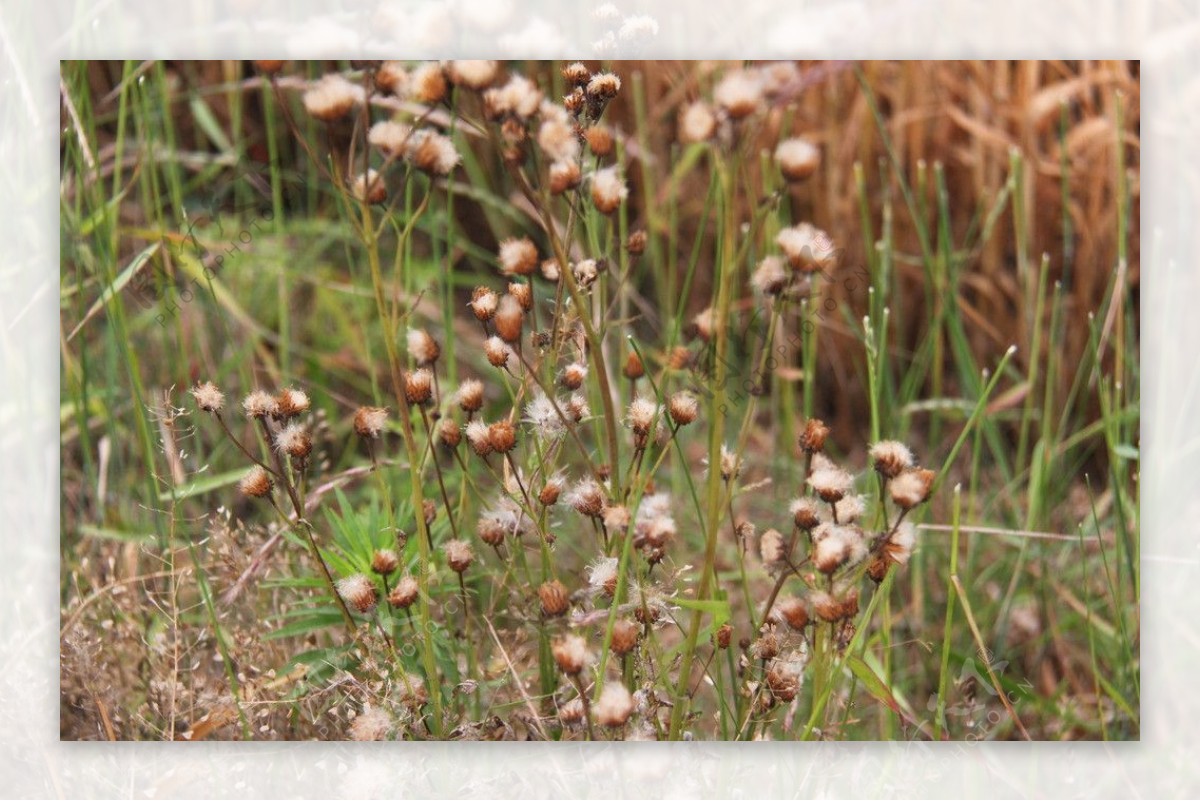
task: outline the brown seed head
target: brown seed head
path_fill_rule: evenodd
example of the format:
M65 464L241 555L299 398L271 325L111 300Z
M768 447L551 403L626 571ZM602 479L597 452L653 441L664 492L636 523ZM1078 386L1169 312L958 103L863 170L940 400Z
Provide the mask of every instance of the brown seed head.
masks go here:
M541 584L538 589L538 594L543 615L547 617L557 617L566 613L570 605L569 595L565 586L559 581L555 579Z
M518 283L510 283L508 286L508 294L517 300L522 310L526 312L530 311L533 306L533 297L531 285Z
M697 419L698 413L698 402L695 396L685 390L681 390L671 395L668 401L668 411L675 424L679 426L689 425Z
M781 616L791 628L797 631L802 631L807 625L809 621L808 611L802 600L794 597L788 597L779 602L778 609Z
M432 372L427 368L421 368L414 371L409 371L404 374L405 392L406 401L411 405L420 406L429 403L432 399Z
M563 67L561 71L562 76L567 85L574 87L581 87L586 85L591 77L591 72L582 62L575 62Z
M522 306L518 299L510 294L505 294L500 299L498 309L493 320L493 324L498 336L507 343L512 343L520 341L524 315Z
M456 395L459 406L464 411L470 413L478 412L482 408L483 402L483 383L476 379L469 379L462 382Z
M445 417L440 420L438 424L438 436L439 442L449 449L453 449L457 447L461 440L462 434L461 428L458 423L449 417Z
M576 676L583 670L588 658L586 641L578 635L568 635L553 643L552 650L553 656L558 667L566 674L570 676Z
M450 568L455 572L461 574L469 568L474 558L473 550L467 542L455 539L447 542L443 545L443 550Z
M572 390L578 390L582 385L587 375L588 371L586 365L581 362L575 362L567 365L563 372L560 382L565 388Z
M618 656L624 656L633 651L637 644L639 632L639 626L633 621L626 618L619 618L614 622L610 646L613 653Z
M472 301L468 304L477 320L484 322L490 321L496 313L499 302L499 295L489 288L484 286L477 286L473 292Z
M224 395L216 385L209 380L196 386L191 391L198 407L203 411L215 413L222 409L224 402Z
M388 414L388 409L380 407L360 407L356 412L353 419L353 427L356 434L365 439L378 439L385 427Z
M628 379L635 380L642 377L645 372L644 366L641 359L636 352L631 350L627 357L623 371L623 375Z
M815 417L806 421L804 429L799 438L799 445L803 451L810 454L823 451L824 445L830 429L820 420Z
M553 162L548 171L549 186L551 194L560 195L579 186L583 176L577 162L571 160Z
M264 74L271 75L279 73L287 62L283 60L255 60L253 63L258 71Z
M500 420L490 425L488 431L488 441L493 451L500 453L508 453L516 446L516 431L514 425L507 420Z
M306 393L300 390L285 388L280 391L276 398L276 416L286 420L308 411L310 407L310 401Z
M352 609L362 614L368 614L374 609L378 600L378 591L374 582L367 576L363 574L354 574L338 581L336 585L337 590L343 601Z
M930 494L936 475L935 471L922 468L913 468L905 470L889 482L888 489L894 503L902 509L909 510L926 501Z
M388 601L391 606L402 609L412 606L417 600L419 593L419 584L414 577L406 575L400 579L396 586L392 589L388 596Z
M632 255L641 255L646 249L648 238L646 231L640 229L631 233L627 239L626 246L627 251Z
M562 487L562 483L561 479L554 478L546 481L539 493L538 498L539 502L546 506L551 506L556 504L561 493Z
M726 622L721 625L716 631L714 637L717 647L721 649L725 649L729 648L732 641L733 628L730 623Z
M258 498L265 497L270 493L273 486L273 482L268 472L262 467L255 464L239 482L239 489L246 496Z
M408 87L409 79L408 73L401 62L395 61L386 61L374 72L374 80L376 88L383 92L388 92L399 95L404 93Z
M585 138L592 153L596 156L602 158L608 155L612 152L614 141L612 133L606 126L600 125L596 125L587 129L585 133Z
M381 549L374 552L371 565L372 572L381 575L390 575L398 569L399 563L399 558L396 552L390 549Z

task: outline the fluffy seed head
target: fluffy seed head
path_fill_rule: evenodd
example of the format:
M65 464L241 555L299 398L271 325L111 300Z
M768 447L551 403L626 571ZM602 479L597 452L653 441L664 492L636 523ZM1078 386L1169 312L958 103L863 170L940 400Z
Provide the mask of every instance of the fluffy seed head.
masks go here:
M818 505L811 499L806 497L802 497L794 500L790 505L789 509L793 516L794 524L797 528L806 531L815 528L820 522Z
M697 419L699 407L697 398L689 392L682 390L672 394L668 401L668 411L675 424L679 426L689 425Z
M533 242L527 237L519 238L510 238L500 242L498 257L501 270L505 275L527 275L533 272L538 266L539 260L537 249Z
M307 394L301 390L289 388L284 388L276 396L277 416L284 419L289 419L308 411L311 404Z
M851 534L845 527L829 524L823 524L821 529L825 529L824 535L819 538L815 533L813 538L815 542L813 561L818 570L827 575L831 574L849 560L851 543L850 538Z
M611 728L618 728L624 726L632 714L634 707L633 697L623 684L616 682L609 682L604 687L594 709L595 719L600 725Z
M616 96L621 87L621 80L614 74L605 72L593 75L586 85L586 92L589 98L601 98L606 101Z
M479 322L487 322L495 315L499 302L499 295L488 287L480 286L473 291L472 299L468 305Z
M373 553L371 566L372 572L381 575L390 575L398 569L399 563L399 558L396 552L390 549L380 549Z
M713 99L732 119L739 119L749 115L758 109L762 99L763 89L761 79L754 73L747 70L737 70L727 74L714 88Z
M578 159L580 152L580 144L573 125L565 119L557 117L545 118L539 127L537 139L538 145L551 162L574 163Z
M784 621L794 630L801 631L806 627L809 621L808 611L803 601L795 597L787 597L780 601L777 608Z
M605 505L604 495L600 486L594 479L586 478L576 483L568 493L565 501L577 512L588 517L599 518L603 516Z
M776 242L783 251L792 267L803 272L817 272L833 266L836 261L836 252L831 238L823 231L808 223L802 223L796 226L782 229L777 236Z
M648 433L658 414L659 408L653 400L643 397L633 399L627 410L627 421L631 429L637 434L643 437Z
M441 65L435 62L425 62L417 67L411 74L408 84L410 96L416 101L429 105L440 103L445 98L447 90L447 82Z
M750 282L753 288L765 295L779 295L786 287L790 277L785 269L783 259L776 256L767 256L761 261L751 277Z
M781 141L776 148L774 156L784 177L790 181L801 181L811 176L816 170L820 160L820 154L816 146L806 139L797 137Z
M750 646L750 653L753 658L764 660L769 660L775 658L779 651L779 644L778 637L772 632L767 632L760 635Z
M838 466L829 459L820 454L814 454L812 461L812 470L807 480L808 484L820 498L828 503L836 503L852 490L853 484L853 478L848 472Z
M629 510L624 505L613 505L605 508L603 514L603 523L606 529L614 533L623 531L628 528L631 518Z
M388 595L388 601L391 606L398 608L408 608L416 602L419 594L419 584L414 577L407 575L402 577Z
M574 362L566 366L559 382L565 387L572 390L578 390L582 385L586 378L588 371L586 365L581 362Z
M505 293L500 299L496 314L493 319L493 324L497 333L501 339L508 343L514 343L520 341L524 315L524 311L518 299L512 295Z
M692 321L691 326L697 336L706 341L711 341L714 325L714 313L711 306L696 314Z
M426 129L413 132L408 141L407 154L413 165L420 170L434 176L445 176L450 174L460 161L461 157L451 140L447 137Z
M353 109L354 105L363 101L365 97L362 87L351 82L339 74L333 73L324 76L307 90L302 97L306 111L313 117L324 122L330 122L343 118Z
M600 271L600 263L594 259L585 259L572 266L572 271L575 278L576 282L581 289L588 289L596 280Z
M473 550L468 542L455 539L447 542L442 546L448 565L454 572L462 574L469 568L474 558Z
M224 402L224 395L212 381L206 381L194 387L191 391L197 405L201 410L214 413L222 410Z
M617 589L619 561L616 557L603 557L588 566L588 582L592 590L596 592L602 592L609 597L613 597Z
M487 424L481 420L473 420L465 427L465 434L470 445L476 454L480 456L486 456L491 453L492 449L490 441L489 428Z
M742 460L733 450L729 449L726 445L722 445L720 459L720 469L722 480L729 481L735 479L740 475L742 467Z
M877 443L872 446L869 453L873 461L874 469L886 479L892 479L901 474L904 470L913 466L914 462L913 454L907 446L897 441L885 440Z
M489 60L457 60L451 62L448 68L449 78L453 83L476 90L484 89L494 83L499 71L499 65L497 61Z
M559 639L553 643L552 652L556 663L561 670L569 676L576 676L582 671L588 659L588 653L587 644L583 637L571 634Z
M585 133L585 138L589 148L594 155L601 158L605 157L613 150L614 140L612 133L606 126L600 125L595 125L587 129Z
M243 408L248 417L259 419L276 415L279 411L276 399L268 393L262 390L255 390L246 396L242 402Z
M239 482L239 489L246 496L259 498L267 496L273 487L273 482L268 473L262 466L254 465Z
M911 522L904 521L890 537L883 547L883 553L893 563L903 565L907 563L915 547L916 529Z
M799 669L791 667L788 661L777 659L771 663L764 677L764 683L774 699L781 703L790 703L797 697L801 683L801 674ZM803 663L798 663L801 667Z
M467 379L461 383L455 395L456 401L462 410L469 413L477 412L483 407L483 383L476 379Z
M543 615L547 617L557 617L566 613L570 606L569 595L565 586L556 579L541 584L538 589L538 595Z
M406 94L409 83L409 75L402 63L397 61L385 61L376 71L374 77L375 85L380 91L389 92L398 96Z
M563 487L563 482L561 478L556 476L549 479L545 482L538 495L539 502L545 506L550 506L557 503Z
M336 583L336 588L343 601L352 609L362 614L368 614L374 609L378 600L378 591L373 581L367 575L359 573L341 579Z
M893 502L902 509L909 510L924 502L928 499L936 475L934 471L922 468L913 468L905 470L889 482L888 489Z
M786 548L783 534L772 528L765 531L760 538L760 555L764 564L769 570L773 570L782 565L786 558Z
M355 199L372 204L381 204L385 202L387 197L387 188L381 176L373 169L369 169L364 173L360 174L351 181L351 193Z
M555 407L555 403L538 389L531 401L526 405L524 421L530 424L537 436L544 441L554 440L565 432L565 427L563 421Z
M514 355L512 349L498 336L492 336L487 339L484 344L485 356L491 365L498 368L505 368Z
M381 121L376 123L368 130L368 143L377 148L386 157L392 159L400 158L406 153L412 131L411 127L405 124L393 121Z
M550 192L554 195L560 195L577 187L583 178L578 163L572 160L566 161L556 161L551 164L548 173ZM550 280L557 280L557 276L552 278L546 277Z
M521 75L514 75L503 86L487 90L484 94L485 110L490 119L497 119L505 115L523 119L527 119L537 112L542 101L543 94L532 81Z
M407 333L407 344L408 352L418 367L425 367L433 365L440 356L440 347L434 338L424 329L410 328Z
M484 513L477 523L477 533L483 543L496 548L503 542L505 534L505 527L498 515Z
M430 369L423 367L413 371L408 371L404 373L405 396L408 403L415 406L425 405L432 400L433 373Z
M578 423L582 421L590 416L590 408L585 397L579 393L573 393L568 400L564 410L572 420Z
M393 725L391 717L384 711L376 707L366 706L353 720L350 725L349 732L351 740L364 742L385 740Z
M579 87L587 84L591 77L591 73L583 63L579 62L574 62L562 68L561 73L564 80L569 86Z
M799 437L799 444L804 453L813 454L822 452L830 429L820 419L812 418L806 421L804 428Z
M275 445L278 450L298 460L303 460L309 455L312 449L312 441L305 426L299 423L292 422L276 434Z
M704 142L710 139L716 131L716 118L711 109L705 102L697 101L688 105L680 115L679 126L679 138L686 143Z
M596 171L591 177L591 194L594 205L602 214L610 214L616 211L622 202L628 195L628 189L618 172L616 167L610 167Z

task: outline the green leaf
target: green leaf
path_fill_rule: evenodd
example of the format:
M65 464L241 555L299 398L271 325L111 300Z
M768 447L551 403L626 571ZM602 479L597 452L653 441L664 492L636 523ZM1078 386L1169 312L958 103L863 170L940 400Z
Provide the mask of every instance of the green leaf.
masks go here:
M871 695L899 715L903 715L900 706L883 680L857 655L852 654L846 657L846 664L855 677L859 680Z
M67 342L71 341L87 322L100 312L130 281L160 248L161 242L155 242L139 252L114 280L112 284L105 289L89 309L82 319L68 335Z
M181 485L167 491L159 493L158 498L159 502L168 502L172 500L179 500L205 494L212 491L232 484L240 480L247 473L244 467L235 470L207 476L201 479L185 485Z

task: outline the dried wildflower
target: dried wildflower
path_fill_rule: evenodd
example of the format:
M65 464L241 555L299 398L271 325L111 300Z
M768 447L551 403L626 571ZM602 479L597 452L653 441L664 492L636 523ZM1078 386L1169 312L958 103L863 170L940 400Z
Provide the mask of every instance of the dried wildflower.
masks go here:
M434 338L424 329L410 328L406 335L408 352L418 367L427 367L435 364L440 355L440 347Z
M714 135L716 128L716 118L711 109L706 103L699 101L689 104L681 113L679 121L679 138L686 143L694 143L707 141Z
M589 148L593 155L597 157L602 158L610 154L613 148L614 140L612 133L606 126L600 125L596 125L587 129L585 133L585 138Z
M455 395L456 402L463 411L470 413L478 412L482 408L483 402L483 383L476 379L467 379L461 383Z
M278 405L276 399L267 392L260 390L255 390L246 396L242 402L243 408L248 417L259 419L276 415L278 411Z
M732 641L732 637L733 629L731 624L727 622L721 625L714 634L714 639L717 647L721 649L728 649Z
M586 364L582 362L573 362L565 367L559 382L566 388L573 390L578 390L582 385L586 378L588 371Z
M616 682L608 682L604 687L594 709L595 719L600 725L611 728L619 728L626 724L633 712L634 704L632 696L623 684Z
M312 117L325 122L335 121L348 115L355 105L364 101L365 95L363 88L351 82L339 74L326 74L303 94L303 102L306 110Z
M825 622L835 622L841 618L841 605L827 592L819 591L810 594L810 603L814 613L820 619Z
M535 394L532 400L526 404L524 421L530 425L540 440L547 441L555 439L565 433L565 425L555 406L554 402L539 390Z
M833 266L837 255L831 238L823 231L808 223L802 223L796 226L782 229L777 236L776 242L784 252L792 267L803 272L817 272Z
M613 653L618 656L624 656L633 651L637 644L639 633L639 627L635 622L626 618L618 618L614 623L611 637L610 646Z
M799 444L804 453L813 454L823 451L826 440L830 429L820 419L812 418L806 421L803 431L799 437Z
M538 111L543 97L542 91L529 79L521 75L514 75L503 86L487 90L483 95L486 113L492 120L507 115L526 120Z
M191 391L198 407L204 411L214 413L220 412L224 404L224 395L212 381L206 381L194 387Z
M648 236L645 230L639 229L629 234L626 243L626 249L628 253L635 256L640 255L645 251L648 241Z
M643 397L638 397L631 402L628 408L626 418L628 424L638 437L644 440L660 412L660 408L653 400Z
M246 496L259 498L267 496L273 487L273 482L268 472L262 466L254 465L239 482L239 490Z
M549 187L552 195L559 195L576 188L581 183L582 175L579 165L573 160L567 161L554 161L548 169ZM547 275L547 280L557 280L557 275L551 277ZM543 263L543 274L545 274L545 263ZM555 268L557 272L557 262Z
M599 518L603 516L605 505L605 497L599 484L593 478L585 478L576 483L568 492L564 501L578 513L588 517Z
M276 416L285 420L295 417L309 410L311 404L306 392L290 388L283 388L276 397Z
M487 339L484 344L484 350L486 358L491 365L498 368L507 368L509 364L510 360L514 359L515 354L509 346L498 336L492 336Z
M492 450L498 453L508 453L516 446L516 431L512 423L507 420L500 420L490 425L488 431L488 440Z
M814 543L813 556L813 562L819 571L827 575L831 574L848 561L851 555L852 539L856 537L854 531L844 526L824 523L814 531L813 536Z
M367 705L351 722L349 732L351 740L364 742L385 740L394 725L390 716L381 709Z
M422 368L404 373L404 389L407 402L412 405L419 406L429 403L432 399L433 377L432 371L428 368Z
M886 440L875 443L871 448L869 454L873 461L874 469L882 476L887 479L894 479L905 470L913 466L914 462L913 454L906 445L897 441Z
M585 715L583 701L579 698L575 698L560 706L558 714L559 719L563 726L569 728L577 728L583 723Z
M486 287L480 286L473 291L472 299L468 305L478 321L483 322L490 321L495 315L499 302L499 296L492 290Z
M714 313L711 306L703 310L693 317L691 324L694 333L702 339L706 341L710 341L712 337L714 325Z
M907 511L926 501L929 496L936 475L934 471L921 468L913 468L905 470L889 482L888 489L893 502L902 509Z
M566 405L565 410L569 417L577 423L581 422L590 416L590 408L584 396L578 393L574 393L569 398Z
M275 445L278 450L298 460L303 460L309 455L312 449L312 441L306 427L302 424L293 422L278 432L275 439Z
M783 535L775 529L771 528L762 534L759 544L761 558L766 568L771 571L783 566L787 558L787 551Z
M499 264L502 272L506 275L527 275L531 273L537 268L539 261L538 253L535 245L528 237L506 239L500 243L498 255Z
M569 86L578 87L586 85L591 78L591 73L585 65L580 62L574 62L562 68L561 73L564 80Z
M386 61L375 71L374 78L375 85L381 92L390 92L398 96L406 94L408 89L409 81L409 74L401 62L395 61Z
M797 697L802 682L804 661L798 654L786 659L775 659L768 668L764 677L764 684L774 699L782 703L789 703Z
M539 502L545 506L550 506L557 503L563 487L563 479L557 475L546 480L538 495Z
M625 531L628 527L631 520L631 516L629 510L624 505L613 505L605 508L602 515L604 527L610 532L617 533Z
M538 589L538 594L543 615L547 617L557 617L566 613L570 606L569 595L565 586L556 579L541 584Z
M469 543L455 539L446 542L442 547L448 565L454 572L462 574L469 568L474 558L474 553Z
M566 111L576 118L583 111L587 101L584 89L581 87L573 90L563 97L563 104Z
M883 548L884 552L892 562L902 565L907 563L915 547L916 529L912 523L905 521L900 524L887 540Z
M615 557L602 557L588 566L587 572L589 585L593 592L602 592L610 598L615 596L618 580L619 560Z
M447 72L452 83L476 90L484 89L494 83L499 73L499 65L497 61L491 60L457 60L450 62Z
M598 211L604 214L612 214L628 196L628 188L615 167L609 167L596 171L591 177L591 197Z
M760 635L750 646L750 655L754 658L762 660L769 660L775 658L779 652L779 643L778 638L771 630Z
M623 370L624 377L631 380L635 380L642 377L645 373L645 369L641 359L636 351L631 350L627 357Z
M788 597L781 600L777 606L778 611L783 620L794 630L801 631L806 627L809 621L808 611L803 601L795 597Z
M572 266L572 272L578 286L582 289L588 289L596 280L600 271L600 265L598 261L594 259L586 259Z
M691 393L685 390L673 393L668 400L667 407L671 418L677 426L687 426L697 419L699 407L697 398Z
M577 635L568 635L555 641L552 646L552 653L558 667L568 676L576 676L583 670L589 658L586 640L582 637Z
M820 158L819 151L816 146L806 139L797 137L784 140L779 143L774 153L774 157L780 168L781 172L788 181L801 181L811 176L817 168Z
M524 317L524 311L519 301L512 294L504 294L500 299L497 311L493 319L493 324L497 333L501 339L508 343L514 343L520 341Z
M351 193L356 200L363 201L372 204L383 204L387 198L387 188L381 176L373 169L369 169L364 173L357 176L351 182Z
M383 430L389 413L386 408L378 407L360 407L356 412L353 419L353 427L356 434L365 439L378 439Z
M499 515L493 512L486 512L478 519L476 530L481 541L492 547L497 547L503 542L506 532L504 524Z
M794 500L789 506L796 528L803 530L811 530L820 523L819 508L811 498L802 497Z
M481 420L473 420L465 427L465 434L470 445L476 454L480 456L486 456L492 452L488 425Z
M411 133L407 148L407 154L414 167L433 176L445 176L450 174L462 158L449 138L427 129L422 129Z
M761 78L755 73L748 70L736 70L727 74L714 88L713 97L715 103L726 111L731 118L739 119L754 113L759 107L762 99L763 89Z
M375 607L378 600L378 591L374 582L364 574L359 573L348 576L338 581L336 585L337 592L348 606L361 614L369 614Z
M373 553L371 566L372 572L381 575L390 575L398 569L399 565L399 556L394 550L388 549L380 549Z
M735 452L723 444L721 448L720 461L720 470L721 476L724 481L730 481L736 479L740 474L743 466L741 457Z
M393 121L380 121L371 126L368 133L368 143L380 150L383 155L390 159L400 158L407 152L407 148L412 131L411 127L405 124Z
M409 94L415 100L430 106L439 103L445 98L447 91L447 83L442 66L435 62L427 62L418 66L411 74L409 82Z
M551 162L560 163L573 163L578 160L580 153L580 144L573 125L564 118L553 116L543 120L538 130L537 142L539 146Z
M751 277L750 282L753 288L765 295L778 295L787 287L790 277L785 269L783 259L776 256L767 256L761 261Z
M828 503L835 503L847 495L853 489L853 477L845 470L839 467L831 460L821 454L814 454L812 458L812 470L807 480L808 484L820 498Z

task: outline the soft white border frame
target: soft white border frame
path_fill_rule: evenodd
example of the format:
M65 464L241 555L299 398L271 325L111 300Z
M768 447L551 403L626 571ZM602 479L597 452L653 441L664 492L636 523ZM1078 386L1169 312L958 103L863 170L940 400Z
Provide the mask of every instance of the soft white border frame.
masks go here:
M339 797L348 796L510 797L1125 796L1188 796L1200 792L1196 733L1200 663L1200 547L1192 495L1200 469L1200 408L1196 408L1197 274L1191 255L1196 244L1200 13L1193 7L1108 0L969 2L950 0L742 0L736 3L620 0L618 17L595 13L598 3L570 4L553 0L394 0L390 2L207 0L176 4L143 0L44 1L0 5L0 360L0 509L4 541L0 573L0 794L29 797ZM58 191L58 60L69 58L376 56L597 57L740 58L1122 57L1142 59L1143 337L1143 740L1125 744L614 744L597 746L500 744L124 744L58 743ZM657 23L657 34L626 39L618 34L624 16L647 14Z

